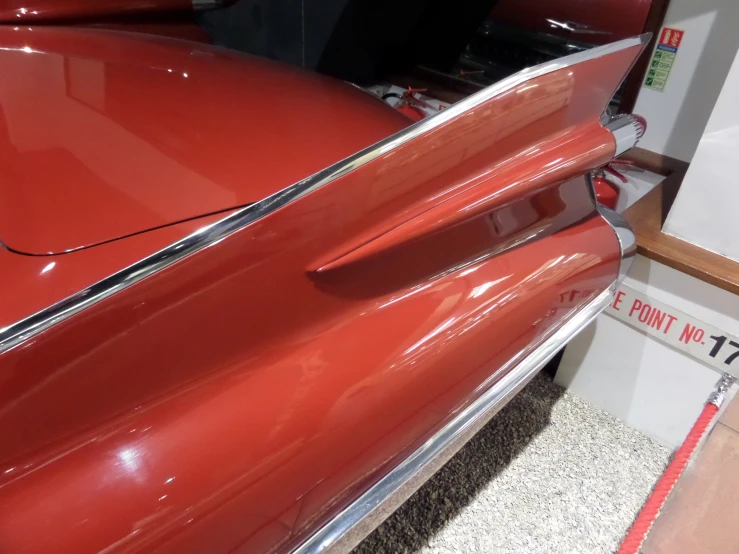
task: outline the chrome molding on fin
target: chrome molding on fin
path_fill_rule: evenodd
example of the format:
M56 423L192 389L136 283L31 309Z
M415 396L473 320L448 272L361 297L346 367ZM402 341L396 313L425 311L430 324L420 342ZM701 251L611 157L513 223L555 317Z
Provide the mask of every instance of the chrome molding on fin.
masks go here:
M411 140L446 123L452 119L488 100L530 79L629 48L637 46L643 48L651 35L647 34L587 50L521 71L464 99L433 116L418 122L395 134L339 162L262 200L241 209L217 222L205 227L149 256L46 308L19 321L0 329L0 353L7 351L64 320L196 252L214 244L236 231L250 224Z

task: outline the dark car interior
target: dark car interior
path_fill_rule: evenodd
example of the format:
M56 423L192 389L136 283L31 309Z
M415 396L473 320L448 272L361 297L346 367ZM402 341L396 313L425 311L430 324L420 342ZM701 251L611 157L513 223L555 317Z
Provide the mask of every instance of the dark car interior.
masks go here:
M365 86L384 81L406 88L422 89L434 97L450 103L523 69L605 43L648 32L663 12L665 2L655 0L649 5L643 2L583 2L579 0L559 0L555 2L533 2L529 0L411 0L404 2L357 0L240 0L220 9L197 12L197 21L213 43L256 55L289 63ZM612 111L629 111L633 106L632 81L638 85L643 73L638 67L613 100ZM631 17L622 17L631 10Z

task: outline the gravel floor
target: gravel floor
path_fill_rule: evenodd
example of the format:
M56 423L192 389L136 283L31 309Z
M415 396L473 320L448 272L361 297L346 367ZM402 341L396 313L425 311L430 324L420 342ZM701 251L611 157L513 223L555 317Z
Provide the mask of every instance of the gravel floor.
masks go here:
M668 461L669 450L554 384L548 376L539 375L469 443L389 519L356 548L353 554L426 553L613 553L633 519Z

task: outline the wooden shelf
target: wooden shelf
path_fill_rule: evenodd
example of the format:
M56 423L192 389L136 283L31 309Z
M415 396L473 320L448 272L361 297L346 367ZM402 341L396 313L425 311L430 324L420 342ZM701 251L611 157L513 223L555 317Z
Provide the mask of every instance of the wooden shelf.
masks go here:
M625 211L624 216L633 228L637 239L637 253L735 294L739 294L739 263L730 259L664 233L661 229L687 169L688 164L644 150L636 148L627 156L639 166L654 172L667 175L664 181Z

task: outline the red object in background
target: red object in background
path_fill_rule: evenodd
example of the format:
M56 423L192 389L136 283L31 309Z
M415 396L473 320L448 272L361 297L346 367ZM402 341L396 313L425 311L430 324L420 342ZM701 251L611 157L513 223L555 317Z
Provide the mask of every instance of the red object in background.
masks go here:
M422 111L406 103L401 103L398 107L394 108L399 112L408 117L414 121L419 121L425 118L426 116Z
M578 309L559 300L571 290L605 291L615 280L620 266L620 246L611 226L595 212L583 175L608 162L616 151L613 135L598 122L602 111L641 47L633 46L526 81L407 141L200 250L0 354L0 544L7 552L257 552L290 550L397 464L500 375L500 370ZM84 29L37 28L0 31L0 70L16 78L0 82L0 148L3 164L0 238L12 247L40 253L87 245L77 252L28 257L0 249L2 306L5 327L69 295L220 216L172 222L266 197L407 126L409 120L354 87L263 60L178 41Z
M593 178L594 189L597 201L609 208L615 210L618 199L619 192L617 187L603 177L597 176Z
M193 0L43 0L0 0L0 21L22 25L28 25L52 20L69 19L97 18L116 15L127 15L144 12L151 13L164 13L172 11L193 11Z
M182 39L209 44L211 40L195 21L194 11L199 8L190 0L0 0L0 21L9 24L23 26L42 24L56 24L143 33ZM226 4L232 0L223 0L219 4Z
M664 27L660 36L659 43L676 48L678 49L685 31Z
M415 121L419 121L429 116L428 112L424 111L424 107L432 110L432 113L437 110L420 98L416 97L414 93L421 92L425 92L427 89L414 89L409 86L408 90L404 91L399 100L399 103L395 105L395 109Z

